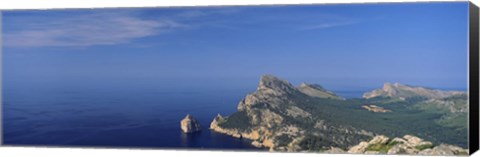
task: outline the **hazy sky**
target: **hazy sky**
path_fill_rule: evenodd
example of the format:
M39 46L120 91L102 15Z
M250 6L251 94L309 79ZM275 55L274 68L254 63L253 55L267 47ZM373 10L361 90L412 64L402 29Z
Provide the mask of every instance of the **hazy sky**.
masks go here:
M193 80L257 80L263 74L273 74L297 84L303 81L318 83L334 89L363 88L381 87L384 82L395 82L432 87L466 89L467 82L468 34L468 2L449 3L347 4L335 5L238 7L178 8L158 8L25 11L3 11L3 24L4 54L3 58L5 83L12 83L16 81L59 81L78 80L102 81L126 80L181 83Z

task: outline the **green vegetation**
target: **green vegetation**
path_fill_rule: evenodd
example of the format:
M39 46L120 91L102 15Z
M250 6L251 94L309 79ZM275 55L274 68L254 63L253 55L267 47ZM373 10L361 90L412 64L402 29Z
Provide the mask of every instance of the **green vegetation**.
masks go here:
M422 101L422 99L410 99L406 101L392 101L387 98L376 98L371 100L359 99L350 99L345 101L341 101L321 99L310 100L310 102L304 102L309 99L299 98L298 106L308 112L315 113L315 119L323 119L331 124L348 125L358 128L364 128L378 134L382 134L393 137L400 137L406 134L411 134L416 135L433 142L438 142L449 143L466 147L467 145L467 127L448 127L434 122L440 118L445 114L432 112L426 112L422 110L414 109L410 107L413 104L418 101ZM387 114L382 114L367 112L359 106L363 104L371 104L387 108L393 111ZM457 124L462 125L466 125L467 122L460 119L455 119Z
M287 146L292 140L291 139L288 135L284 134L283 134L279 136L278 135L276 139L277 145L283 146Z
M381 153L386 153L395 145L399 143L396 141L391 141L386 144L382 144L378 143L376 144L372 144L367 147L367 151L377 151Z
M237 112L225 118L224 122L219 123L219 127L220 126L224 128L233 128L241 130L247 130L251 129L250 119L246 114L245 112Z
M467 122L468 116L465 112L461 111L467 110L468 104L467 99L468 101L468 97L465 93L460 95L457 95L445 98L439 99L436 101L427 101L413 102L413 105L411 105L410 109L417 110L421 110L427 113L441 114L442 116L434 121L441 126L453 128L459 130L466 130L468 126Z
M468 120L468 116L467 114L459 113L453 113L441 117L441 118L436 121L437 123L443 126L455 128L462 129L468 129L468 124L466 123Z

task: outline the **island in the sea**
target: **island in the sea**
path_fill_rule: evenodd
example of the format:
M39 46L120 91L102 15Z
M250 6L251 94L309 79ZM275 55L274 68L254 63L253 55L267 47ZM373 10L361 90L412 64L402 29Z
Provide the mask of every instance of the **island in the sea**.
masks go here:
M201 131L201 127L197 119L196 119L192 116L190 114L186 114L188 115L183 119L182 119L180 123L181 127L181 130L185 133L192 133Z
M467 132L468 96L466 92L458 91L448 91L404 85L397 83L385 83L383 87L364 94L362 98L356 98L348 99L341 97L319 85L304 83L297 87L286 81L271 75L265 75L261 77L256 91L247 95L238 105L237 112L227 116L217 115L209 125L212 131L251 141L252 145L261 148L267 148L271 151L343 153L390 154L454 155L467 155Z

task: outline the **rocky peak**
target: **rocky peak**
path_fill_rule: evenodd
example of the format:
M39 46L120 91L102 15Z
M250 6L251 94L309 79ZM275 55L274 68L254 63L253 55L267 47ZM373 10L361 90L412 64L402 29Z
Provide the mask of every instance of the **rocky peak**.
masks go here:
M287 81L278 78L272 75L263 75L260 80L256 91L247 95L239 104L237 107L238 110L241 111L248 109L256 105L277 105L288 100L288 96L299 92L294 86Z
M388 83L384 83L383 88L383 90L389 92L393 92L397 89L399 88L403 88L407 86L403 85L402 85L398 83L392 83L386 82Z
M278 92L289 92L295 90L295 87L287 81L285 80L280 79L272 75L263 75L260 80L257 90L272 90Z
M394 88L403 86L407 86L405 85L403 85L397 82L393 83L388 82L384 83L384 87L383 85L384 89L387 88Z

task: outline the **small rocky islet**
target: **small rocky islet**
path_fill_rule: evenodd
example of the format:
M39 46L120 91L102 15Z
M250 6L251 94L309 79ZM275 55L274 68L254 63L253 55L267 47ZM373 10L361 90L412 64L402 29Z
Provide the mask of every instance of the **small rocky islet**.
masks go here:
M187 116L183 119L182 119L180 123L182 132L187 133L192 133L201 131L201 126L197 120L189 114L187 114Z
M238 105L236 113L228 116L217 115L210 124L210 130L237 138L252 140L251 144L256 147L269 149L271 151L309 152L370 154L453 155L468 155L468 150L454 144L447 144L450 140L442 139L436 139L446 135L440 135L430 138L436 141L431 142L410 134L420 134L424 132L413 130L407 130L415 127L402 126L398 119L389 123L383 123L378 120L385 120L385 114L401 114L407 110L435 112L444 116L434 121L423 120L426 125L435 125L443 119L451 119L467 115L466 93L457 91L443 91L420 87L386 83L383 88L364 94L364 98L360 100L351 100L341 97L319 85L303 83L297 88L288 82L271 75L263 75L260 81L256 91L247 95ZM188 114L182 122L182 131L187 132L198 131L201 125ZM388 135L398 135L404 132L403 137L388 138ZM400 125L395 128L385 128L397 123ZM461 125L454 129L460 130L465 126ZM446 127L439 127L448 131L450 126ZM397 106L408 106L402 109ZM461 144L465 140L460 138ZM340 119L346 117L347 121Z

